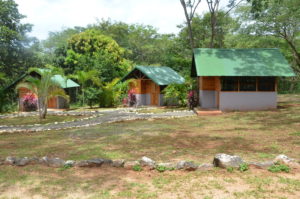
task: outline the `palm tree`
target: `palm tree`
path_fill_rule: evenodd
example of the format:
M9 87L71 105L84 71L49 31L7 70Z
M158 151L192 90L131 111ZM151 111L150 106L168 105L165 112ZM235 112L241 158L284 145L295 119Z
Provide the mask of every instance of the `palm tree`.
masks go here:
M41 119L45 119L46 117L48 100L53 97L60 96L66 99L67 100L69 100L69 97L65 92L60 86L59 83L53 80L53 76L59 73L57 69L49 66L47 69L42 70L38 68L33 68L29 69L29 73L34 72L38 73L40 76L40 78L32 77L31 76L27 78L24 82L19 83L16 88L17 89L22 88L26 88L36 95L38 98L38 104L39 118Z
M73 78L77 80L81 86L82 98L82 105L86 104L85 103L85 90L87 86L91 83L97 86L100 86L101 84L101 82L99 76L99 72L95 70L92 70L88 71L77 71L74 75L70 75L70 78Z

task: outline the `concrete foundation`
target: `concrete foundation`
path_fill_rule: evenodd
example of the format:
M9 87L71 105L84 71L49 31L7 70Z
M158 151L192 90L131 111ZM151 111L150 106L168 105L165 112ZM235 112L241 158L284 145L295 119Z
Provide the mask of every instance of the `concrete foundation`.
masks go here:
M223 111L230 110L260 110L273 109L277 108L277 93L275 92L220 92L220 102L219 109Z

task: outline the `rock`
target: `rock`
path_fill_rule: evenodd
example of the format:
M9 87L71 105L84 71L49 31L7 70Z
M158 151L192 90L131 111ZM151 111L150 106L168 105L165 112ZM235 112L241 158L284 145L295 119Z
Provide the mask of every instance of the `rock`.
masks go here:
M14 163L14 165L19 166L23 166L27 165L30 161L31 160L27 157L23 157L25 158L17 158Z
M8 165L14 165L15 161L16 163L16 158L14 157L9 156L5 159L4 163Z
M179 169L183 169L189 171L193 171L197 169L198 167L197 165L190 161L181 161L177 163L176 168Z
M264 162L250 162L248 163L249 167L252 167L260 169L267 169L269 167L274 165L274 162L272 161L266 161Z
M112 161L112 166L114 167L121 168L119 167L124 167L125 161L126 160L121 159L123 160L116 160Z
M103 165L103 164L107 164L108 165L112 164L112 160L104 159L100 158L96 158L96 159L85 160L77 162L76 162L75 166L80 167L99 167Z
M130 170L134 169L133 168L133 166L138 165L139 165L141 164L137 161L126 161L124 165L124 168Z
M72 160L67 160L64 165L65 166L73 167L75 165L76 161Z
M202 164L198 166L198 170L209 170L215 167L214 166L214 165L210 163L205 163L203 164Z
M61 167L65 165L65 161L59 158L50 158L46 156L40 159L40 163L44 164L51 167Z
M294 159L290 158L287 156L283 154L281 154L277 156L273 161L275 163L279 162L279 163L287 165L291 167L294 167L295 168L300 166L300 164Z
M227 167L239 168L240 165L244 163L244 161L238 156L234 156L226 154L217 154L214 158L213 162L214 166L222 168L229 168Z
M155 167L155 161L154 161L151 159L145 156L143 157L142 157L140 161L139 161L141 166L144 167L149 167L150 169L154 169Z

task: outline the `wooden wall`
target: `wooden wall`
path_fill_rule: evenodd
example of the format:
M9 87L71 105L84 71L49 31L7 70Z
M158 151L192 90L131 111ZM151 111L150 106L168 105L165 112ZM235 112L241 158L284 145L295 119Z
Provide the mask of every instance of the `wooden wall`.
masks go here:
M206 76L202 77L198 77L199 89L200 90L214 90L219 91L221 87L220 82L220 77L212 76Z
M146 79L137 79L133 81L135 82L129 84L130 89L134 89L136 94L149 94L151 97L151 105L158 105L159 101L160 89L159 85L158 85L154 82L152 80Z

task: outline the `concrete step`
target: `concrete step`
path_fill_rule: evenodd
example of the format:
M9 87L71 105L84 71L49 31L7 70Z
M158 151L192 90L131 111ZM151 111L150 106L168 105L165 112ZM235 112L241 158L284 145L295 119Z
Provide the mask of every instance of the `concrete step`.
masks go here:
M218 109L204 109L199 107L195 107L197 108L194 108L194 112L199 116L214 115L218 115L222 114L222 111Z

